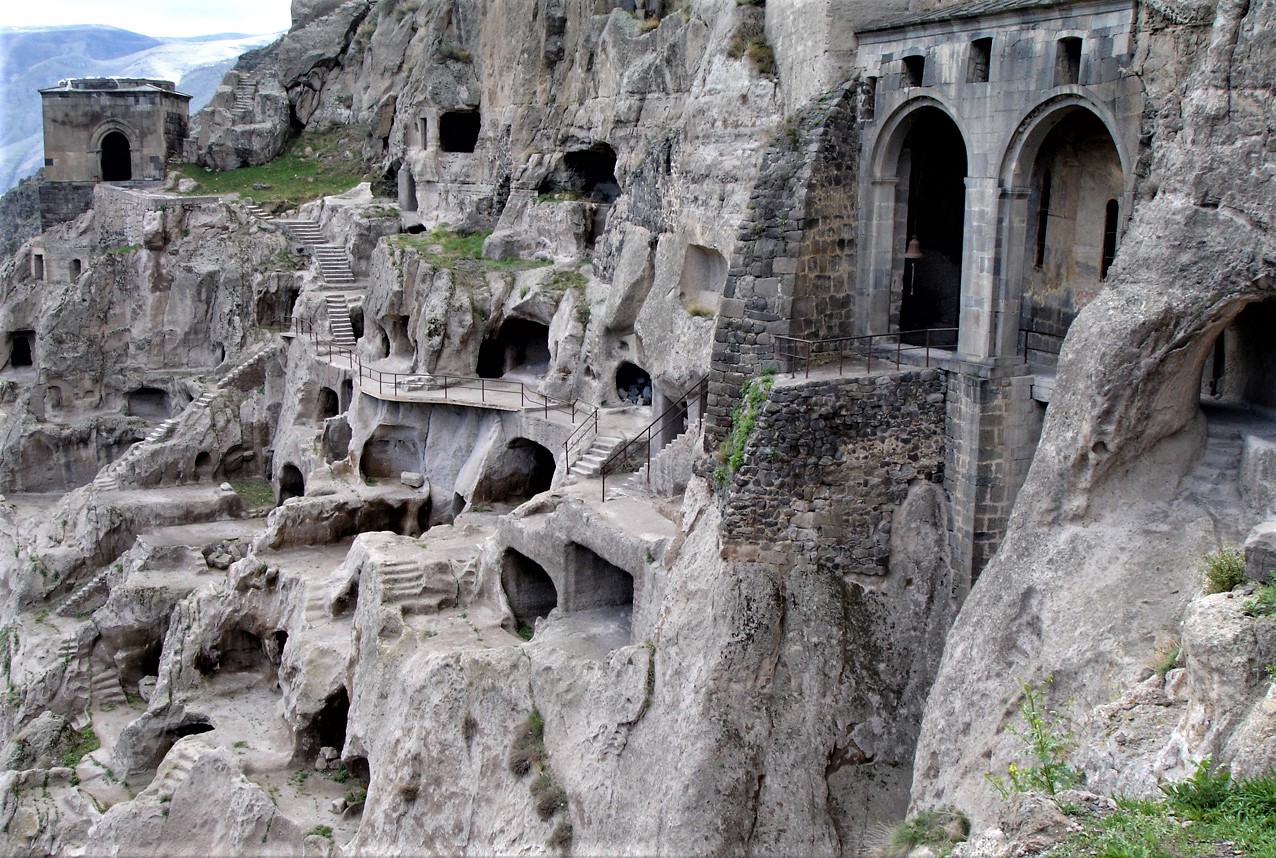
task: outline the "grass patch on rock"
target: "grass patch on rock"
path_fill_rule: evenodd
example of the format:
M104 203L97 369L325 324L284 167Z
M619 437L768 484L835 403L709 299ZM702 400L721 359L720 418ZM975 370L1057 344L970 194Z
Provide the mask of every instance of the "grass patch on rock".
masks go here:
M195 164L182 164L176 172L178 176L194 179L197 183L194 194L237 194L250 197L267 209L278 210L346 191L369 178L366 167L359 156L359 143L351 129L343 127L303 134L288 144L280 155L266 164L224 171L209 171Z
M241 499L247 508L252 509L274 506L274 491L270 481L263 478L237 478L228 480L232 488Z

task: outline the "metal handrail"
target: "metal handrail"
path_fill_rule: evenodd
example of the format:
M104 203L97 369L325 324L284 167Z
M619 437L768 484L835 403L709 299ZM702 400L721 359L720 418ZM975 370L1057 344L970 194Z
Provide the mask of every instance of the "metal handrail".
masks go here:
M865 359L865 372L871 372L876 341L892 338L894 349L894 365L897 370L902 364L902 358L905 347L904 338L911 335L922 335L924 339L925 366L929 368L932 347L931 338L933 334L958 333L957 327L921 329L880 334L861 335L815 340L773 334L776 345L774 353L777 358L786 360L788 365L786 371L795 377L799 368L804 365L805 376L809 378L813 358L819 355L836 356L838 365L838 376L842 375L847 354ZM783 346L788 346L792 349L786 352ZM918 348L911 344L908 348Z
M647 481L650 485L651 442L657 431L663 431L666 419L672 414L684 410L683 404L689 402L693 395L700 403L700 414L704 413L704 405L707 398L708 374L674 399L669 407L647 425L644 429L605 460L599 471L602 481L602 500L606 502L606 478L636 458L633 448L641 442L646 455Z
M366 365L356 351L331 341L313 320L294 316L289 319L287 330L297 336L305 336L315 348L319 357L340 357L349 361L351 369L355 371L359 389L381 398L398 390L408 382L415 380L430 380L443 395L444 402L449 402L449 393L461 390L478 390L481 404L488 404L488 394L518 394L520 409L524 411L540 411L547 418L550 411L568 415L571 424L575 425L579 416L584 424L590 422L597 426L598 408L580 400L563 400L536 391L520 381L444 374L412 373L389 371ZM457 404L472 404L466 400Z

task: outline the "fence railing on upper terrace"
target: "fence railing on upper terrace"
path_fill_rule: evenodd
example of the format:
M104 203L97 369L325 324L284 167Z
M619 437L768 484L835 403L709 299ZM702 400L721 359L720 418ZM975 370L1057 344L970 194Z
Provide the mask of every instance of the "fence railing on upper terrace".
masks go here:
M597 434L598 408L578 399L566 400L544 394L520 381L466 376L443 373L414 373L385 370L364 363L359 352L331 341L329 333L309 319L291 316L280 328L283 332L308 339L320 358L345 360L356 377L356 383L361 391L380 399L414 400L413 394L427 393L440 394L443 403L471 406L486 405L497 409L539 413L548 420L551 413L565 415L572 426L580 422L564 444L564 467L570 467L571 452L587 441L589 427Z
M783 371L795 376L800 370L809 377L812 366L820 366L836 362L839 376L851 364L857 369L862 361L864 372L871 372L874 364L893 364L896 369L903 365L905 356L913 360L920 355L924 366L930 367L932 352L951 351L958 329L952 327L924 329L880 334L862 335L816 340L778 335L773 336L775 343L775 357L784 363Z

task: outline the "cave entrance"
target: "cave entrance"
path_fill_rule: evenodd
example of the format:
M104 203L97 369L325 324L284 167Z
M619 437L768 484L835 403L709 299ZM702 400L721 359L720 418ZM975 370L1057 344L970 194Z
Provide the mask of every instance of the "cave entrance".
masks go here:
M347 690L343 687L326 698L323 706L315 716L313 723L314 735L319 747L331 747L340 751L345 744L350 704Z
M11 332L8 336L9 355L8 362L10 368L17 369L33 367L35 333L31 330L19 330Z
M550 489L555 473L555 461L553 453L541 444L524 438L517 438L509 443L508 447L521 460L515 470L526 479L523 490L512 494L510 500L528 499L535 495Z
M502 324L496 337L484 340L480 347L476 371L480 378L500 378L508 372L519 371L541 376L547 371L551 357L549 347L549 330L547 325L524 319L510 319Z
M336 391L326 386L320 388L318 399L318 411L320 419L328 419L337 416L340 412L340 402L339 397Z
M967 157L963 136L951 118L938 108L924 107L915 111L899 155L897 205L903 205L905 230L901 240L895 241L896 266L903 269L898 330L924 332L904 337L904 342L956 347L956 331L927 337L926 330L957 327L959 318L966 195Z
M282 466L279 478L279 506L291 498L304 496L305 491L304 478L299 468L289 463Z
M378 427L364 445L360 457L360 471L365 478L393 478L404 472L424 472L424 454L418 430L404 425L385 424Z
M1020 327L1027 332L1028 362L1053 366L1064 336L1077 312L1099 293L1116 254L1120 230L1124 178L1117 147L1105 124L1093 113L1084 107L1070 107L1052 118L1054 125L1043 136L1032 165L1024 212L1022 297Z
M1207 355L1201 378L1201 394L1215 401L1259 410L1276 419L1276 387L1270 382L1276 375L1276 347L1271 334L1276 324L1276 301L1249 303L1218 337Z
M539 564L512 548L507 548L501 558L501 583L511 610L520 629L533 627L536 620L547 616L558 604L558 593L551 578Z
M565 598L565 608L572 612L603 608L621 608L631 611L634 597L634 584L632 576L622 568L613 564L590 549L577 543L570 543L567 549L567 564L568 574Z
M622 401L639 405L650 406L652 402L652 384L649 372L630 362L623 362L618 366L615 379L617 394Z
M141 387L129 393L127 401L127 416L135 416L150 421L161 421L167 419L171 413L170 398L168 393L164 390L152 387Z
M439 120L439 144L442 151L452 153L471 153L475 151L481 128L481 113L477 110L443 112Z
M546 178L537 189L540 194L565 194L598 203L611 204L620 196L621 189L615 174L617 158L615 150L607 143L597 143L586 149L568 151L563 155L563 170Z
M103 138L101 144L100 161L102 181L106 182L123 181L128 181L132 179L131 151L127 137L119 131L112 131Z
M206 451L200 451L196 456L194 463L194 478L196 482L200 482L212 475L213 470L212 465L211 454Z
M224 631L214 647L202 650L196 654L193 664L200 673L207 677L219 672L242 672L261 671L270 667L263 641L259 636L239 626L234 626Z

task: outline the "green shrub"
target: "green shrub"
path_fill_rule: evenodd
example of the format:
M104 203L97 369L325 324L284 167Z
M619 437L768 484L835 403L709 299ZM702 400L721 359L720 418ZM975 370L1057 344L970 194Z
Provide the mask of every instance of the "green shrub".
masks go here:
M1211 774L1211 758L1207 756L1198 762L1192 775L1184 781L1160 785L1160 789L1167 796L1168 802L1181 816L1196 821L1208 821L1227 799L1230 793L1231 781L1230 772L1224 767Z
M732 411L732 429L723 441L718 452L719 467L714 470L714 482L723 489L743 464L744 451L755 430L761 405L774 383L773 372L765 371L760 378L751 380L744 386L740 401Z
M537 815L542 820L550 820L556 813L567 808L567 797L565 792L554 780L551 774L543 770L532 783L530 789Z
M1244 555L1239 549L1226 548L1205 556L1204 561L1206 582L1204 592L1208 594L1228 592L1241 583L1244 579Z
M319 824L313 827L308 833L308 835L316 835L331 839L333 834L333 830L331 826Z
M78 731L75 743L61 756L62 765L69 768L75 768L87 754L97 750L101 747L100 741L91 724Z
M1073 734L1065 729L1062 713L1044 707L1045 688L1053 681L1049 675L1039 687L1020 681L1024 699L1020 705L1020 715L1025 724L1023 729L1008 725L1007 730L1023 742L1027 754L1033 764L1023 768L1011 763L1004 777L988 772L985 777L1004 799L1012 793L1039 791L1052 796L1076 783L1079 774L1064 761L1074 742Z

